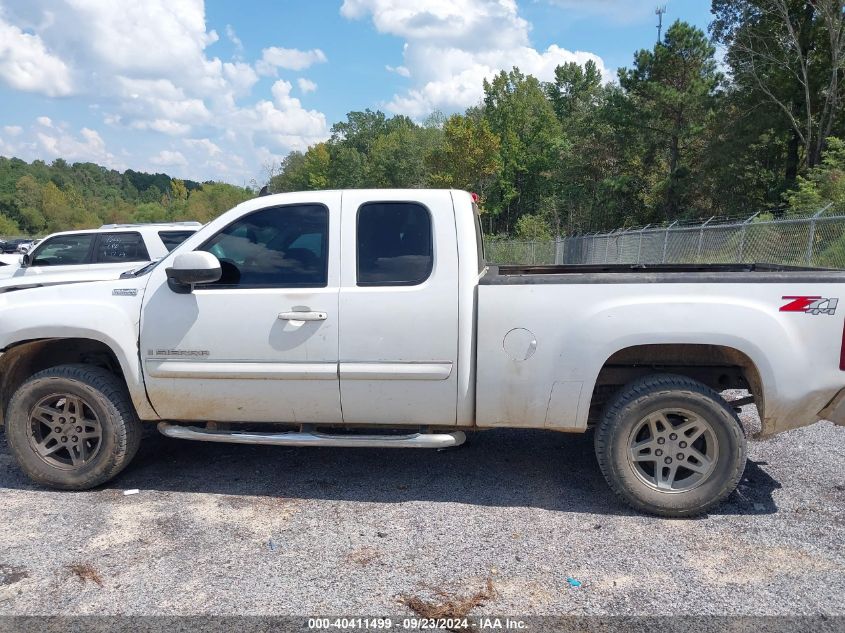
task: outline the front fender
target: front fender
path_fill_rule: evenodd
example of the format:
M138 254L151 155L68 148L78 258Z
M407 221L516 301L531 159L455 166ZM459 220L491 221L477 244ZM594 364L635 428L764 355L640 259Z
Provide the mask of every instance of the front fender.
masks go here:
M146 398L138 351L139 320L142 297L142 289L136 280L121 280L25 290L0 296L0 349L5 350L24 342L36 340L77 338L98 341L112 350L123 372L132 401L141 419L158 419ZM112 291L118 286L123 290L134 289L136 294L113 295Z

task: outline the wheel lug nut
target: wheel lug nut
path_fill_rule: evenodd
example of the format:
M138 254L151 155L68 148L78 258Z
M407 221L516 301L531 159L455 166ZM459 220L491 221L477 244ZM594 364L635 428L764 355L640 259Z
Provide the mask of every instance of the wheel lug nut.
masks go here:
M687 443L684 441L682 441L679 443L679 447L683 449L687 447Z
M661 437L657 439L657 443L662 445L663 444L665 443L665 438Z
M664 461L665 464L671 464L673 460L672 459L672 458L667 456Z
M70 423L74 423L76 422L76 418L75 417L71 417L70 419Z
M56 433L60 433L61 431L61 427L58 427L58 426L54 428L54 430Z
M63 436L61 439L62 442L65 443L69 440L68 439L66 436Z
M60 417L59 419L59 423L62 424L64 424L66 421L64 417Z
M655 451L655 455L658 456L658 457L663 455L663 453L662 449L656 449Z
M72 439L73 442L78 442L78 438L77 436L73 436Z
M684 454L682 453L678 453L676 457L677 457L678 460L683 460L684 458Z
M674 441L675 440L677 439L677 434L673 433L672 433L669 435L669 439Z
M75 430L79 433L82 432L82 428L81 426L77 426Z

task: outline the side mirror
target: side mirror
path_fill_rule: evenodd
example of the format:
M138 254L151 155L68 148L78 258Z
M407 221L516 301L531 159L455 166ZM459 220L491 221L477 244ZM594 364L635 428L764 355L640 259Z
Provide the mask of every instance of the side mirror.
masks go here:
M171 267L165 268L169 286L175 293L184 294L191 293L195 284L212 283L220 279L222 273L220 262L213 254L203 251L193 251L182 253L175 256Z
M21 267L24 268L31 266L32 260L32 254L30 253L25 253L21 258Z

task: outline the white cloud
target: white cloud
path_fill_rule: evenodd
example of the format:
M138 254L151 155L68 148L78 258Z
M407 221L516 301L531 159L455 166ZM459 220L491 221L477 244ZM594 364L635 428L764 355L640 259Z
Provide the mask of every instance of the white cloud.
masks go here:
M261 75L276 76L278 68L297 71L305 69L317 63L324 63L328 60L321 49L313 49L307 51L277 47L269 47L262 50L262 58L256 64L256 69Z
M173 166L182 167L187 165L188 161L182 153L178 151L162 150L156 155L150 158L150 163L160 166Z
M328 60L321 49L303 50L273 46L265 49L260 60L250 64L241 59L244 46L231 24L225 27L225 37L236 47L233 61L224 61L210 54L208 47L219 39L218 34L207 27L204 0L134 0L130 3L89 0L28 0L24 2L0 1L0 81L18 90L36 91L49 96L75 95L99 103L104 123L118 132L134 131L134 139L152 134L153 143L167 136L192 141L206 140L210 145L178 145L183 157L190 157L196 177L218 177L215 164L221 164L220 154L240 152L249 160L226 159L228 173L249 178L257 173L256 156L299 148L329 136L324 114L303 108L299 101L275 85L273 101L252 94L259 80L258 68L273 76L281 69L300 70ZM36 140L35 130L23 134L33 152L42 147L91 152L90 160L104 157L103 150L85 136L74 135L79 144L73 146L49 126L54 124L45 117L38 125L45 138ZM159 160L178 160L176 145L155 157ZM302 95L316 88L313 82L304 79L298 83ZM3 152L8 154L12 135L4 131ZM14 146L24 148L23 140Z
M117 169L125 169L125 165L115 157L113 153L107 150L105 142L97 131L84 127L80 131L79 136L75 135L64 126L60 127L54 126L50 132L42 131L35 131L36 144L38 148L38 157L51 159L62 158L70 162L93 162Z
M0 155L18 157L25 160L41 159L48 161L61 157L69 162L93 162L115 169L126 169L125 163L117 158L107 147L104 140L97 131L83 126L77 133L65 122L56 122L47 117L42 116L37 118L28 126L4 126L3 131L7 137L7 141L0 140Z
M239 128L251 129L254 138L274 151L282 151L286 148L303 149L312 144L324 140L329 135L324 113L313 110L304 110L299 100L290 96L292 85L285 80L277 80L272 87L273 102L260 100L253 108L239 112Z
M297 83L300 90L303 94L305 94L316 91L318 87L316 83L306 78L298 78Z
M230 42L234 45L237 55L243 52L244 48L243 44L241 40L237 35L234 28L228 23L225 27L225 33Z
M121 98L122 120L127 120L129 127L136 129L148 129L179 136L190 133L192 125L205 123L211 119L212 115L202 98L188 96L182 88L176 86L170 79L138 79L118 78L117 83L118 94Z
M0 14L0 79L14 89L44 94L51 97L70 95L73 91L73 83L70 70L62 59L49 51L40 36L27 33L15 26L4 21Z
M519 15L516 0L419 0L413 4L398 0L344 0L340 14L351 19L361 19L369 16L379 32L404 38L404 65L387 69L415 79L415 85L405 93L396 95L384 106L390 111L419 118L437 109L454 111L476 104L483 96L482 81L502 70L510 70L513 66L542 80L552 80L555 66L572 61L582 64L593 59L607 81L612 79L601 58L592 53L568 50L553 44L542 52L532 47L529 38L530 24Z
M406 67L401 65L397 66L386 65L385 68L387 71L395 73L406 78L411 76L410 70Z
M199 139L184 139L183 143L189 148L195 151L203 153L208 156L216 156L222 153L222 151L220 147L208 138L203 138Z
M150 130L172 136L183 136L191 132L191 126L187 124L167 119L160 118L151 120L136 120L129 124L129 127L136 130Z
M52 0L30 0L5 8L4 17L18 28L36 31L36 39L71 71L75 79L73 90L75 94L93 94L117 101L121 123L137 129L190 129L186 119L196 122L208 117L203 101L229 98L248 89L258 80L255 72L246 65L227 64L205 55L205 48L218 39L216 32L206 30L203 0L134 0L130 3L77 0L70 2L56 2ZM68 94L61 81L52 81L53 91L41 90L46 94ZM173 121L173 125L162 124L160 120Z
M415 41L435 42L446 48L452 47L470 50L483 50L495 47L507 49L528 44L529 23L519 16L515 0L418 0L412 3L401 0L345 0L340 10L343 16L352 19L360 19L370 15L377 30L406 39L409 43Z

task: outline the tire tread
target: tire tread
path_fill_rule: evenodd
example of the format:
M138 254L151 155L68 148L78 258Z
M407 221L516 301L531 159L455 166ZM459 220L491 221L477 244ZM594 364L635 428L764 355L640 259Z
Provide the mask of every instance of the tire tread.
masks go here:
M99 392L116 410L119 419L113 421L113 427L115 442L111 455L104 469L94 469L83 478L64 483L46 477L32 469L26 469L27 475L37 483L54 488L70 490L81 490L93 488L111 479L124 469L136 454L140 445L142 430L142 426L135 411L126 386L119 377L107 370L93 365L81 364L67 364L49 368L33 374L21 387L45 378L58 378L79 382ZM10 400L7 410L6 421L10 420L9 414L13 409L21 391L20 387ZM10 448L15 455L19 464L24 463L18 446L9 441Z
M608 405L596 430L594 438L595 451L600 468L611 489L622 500L637 510L666 517L689 518L703 515L722 501L736 488L742 476L746 457L744 433L738 417L719 393L704 384L685 376L674 374L652 374L639 379L623 387ZM627 474L616 467L609 450L612 435L626 408L641 400L662 393L684 396L695 394L706 397L724 408L736 423L728 429L741 448L736 454L735 463L731 465L732 475L711 499L697 506L685 508L658 507L641 500L628 491Z

